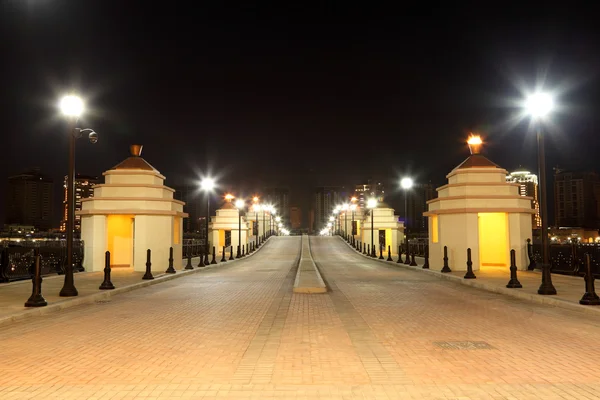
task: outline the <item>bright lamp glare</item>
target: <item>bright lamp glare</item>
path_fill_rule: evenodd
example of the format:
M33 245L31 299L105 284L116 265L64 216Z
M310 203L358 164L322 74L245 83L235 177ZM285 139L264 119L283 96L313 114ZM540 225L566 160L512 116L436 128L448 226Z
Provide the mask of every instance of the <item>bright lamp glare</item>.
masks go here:
M245 204L245 201L240 199L238 199L237 201L236 199L235 206L239 209L240 209L244 208Z
M370 208L375 208L377 205L377 200L373 198L372 198L368 200L367 207Z
M84 108L83 101L77 96L69 95L62 98L60 104L60 108L62 113L67 116L75 117L79 117L82 113Z
M549 114L552 110L554 106L553 98L550 94L541 92L539 93L535 93L529 96L525 102L525 106L527 113L533 117L543 117Z
M410 189L413 185L413 180L410 178L406 177L401 180L401 187L404 189Z
M209 178L204 178L201 182L201 186L202 190L209 191L213 190L215 186L215 183L213 179Z

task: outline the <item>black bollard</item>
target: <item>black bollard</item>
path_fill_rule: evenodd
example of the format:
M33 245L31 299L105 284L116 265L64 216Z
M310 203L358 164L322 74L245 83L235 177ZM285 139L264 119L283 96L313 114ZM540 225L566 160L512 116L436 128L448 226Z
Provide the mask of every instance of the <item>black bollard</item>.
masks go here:
M176 271L173 266L173 249L174 248L170 247L169 254L168 267L165 273L173 274L177 272Z
M228 261L226 259L226 248L227 247L223 246L222 255L222 259L219 261L224 262Z
M41 257L39 253L39 249L34 250L36 254L35 256L33 268L32 287L32 293L28 300L24 304L25 307L40 307L47 306L47 302L41 293L42 278L41 275Z
M466 261L467 267L467 271L465 275L464 274L464 279L476 279L476 277L474 273L473 272L472 265L471 252L471 248L468 248L467 251L467 263Z
M386 261L393 261L391 254L391 246L388 245L388 256Z
M371 246L369 243L367 246L367 255L369 256L373 255L371 253Z
M213 265L217 264L216 257L216 250L215 246L213 246L212 257L211 263L209 264Z
M417 266L417 264L415 259L415 255L414 251L411 255L411 259L410 266Z
M383 249L381 245L380 247L380 252L379 259L382 260L384 259L382 249Z
M527 270L532 271L535 269L536 265L533 254L533 246L531 243L531 239L528 238L527 241L527 254L530 261Z
M452 272L448 265L447 246L444 246L444 250L443 265L441 272L445 273Z
M230 246L230 255L229 260L234 260L233 250L233 246Z
M425 249L424 260L424 264L422 268L425 269L429 269L429 249L428 244Z
M586 253L585 256L586 272L585 277L586 291L579 303L583 305L600 305L600 300L599 296L595 293L594 277L591 270L591 266L590 257L589 253Z
M242 257L241 250L241 248L239 244L237 246L237 251L236 256L238 259Z
M249 255L249 245L247 242L246 247L246 253L244 254Z
M193 268L192 262L191 251L188 250L187 261L187 263L185 269L188 270L192 270Z
M147 249L147 255L146 270L144 275L142 279L145 280L149 280L154 279L154 278L151 272L151 250L149 249Z
M209 250L207 247L204 259L204 263L206 267L207 266L209 265Z
M406 265L410 265L410 259L409 248L408 237L406 240L406 258L404 264Z
M403 262L402 259L402 248L400 244L398 247L398 258L397 263L401 263Z
M522 284L518 281L517 276L517 270L516 261L515 250L511 250L510 252L510 256L511 264L509 270L510 268L510 279L507 285L505 286L508 288L522 288Z
M242 245L242 250L241 257L245 257L245 255L246 255L244 251L245 251L245 246Z
M197 266L198 267L200 268L205 267L204 258L204 254L202 250L200 252L199 262Z
M105 255L104 280L100 286L99 287L100 290L110 290L115 289L115 286L112 284L111 279L110 257L110 252L106 250Z

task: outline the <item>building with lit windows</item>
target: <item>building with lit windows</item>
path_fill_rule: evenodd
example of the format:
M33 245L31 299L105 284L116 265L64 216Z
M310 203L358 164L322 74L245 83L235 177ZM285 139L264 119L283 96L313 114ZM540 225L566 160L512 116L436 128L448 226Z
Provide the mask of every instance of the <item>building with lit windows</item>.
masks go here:
M540 210L538 198L538 176L524 169L519 169L510 173L505 177L508 183L519 183L519 195L527 197L531 197L532 209L536 210L532 217L532 229L541 229L541 223Z
M343 202L346 198L342 187L327 186L329 187L318 187L314 193L313 204L314 215L311 229L314 231L318 231L322 229L326 226L335 207Z
M40 230L48 230L52 228L53 222L53 194L54 184L52 179L41 173L39 169L32 169L8 178L8 186L6 196L6 225L23 225L32 226Z
M572 227L596 229L600 228L600 176L594 172L584 172L568 171L556 169L554 179L555 219L556 226L563 227Z
M85 198L89 198L94 196L94 192L93 187L100 182L97 176L92 176L77 174L74 181L75 191L75 211L81 211L82 207L82 203L81 200ZM65 233L68 216L67 185L68 187L68 176L65 176L63 186L63 217L61 221L60 231ZM81 217L76 214L75 219L74 228L75 232L80 232L81 228Z
M378 202L384 202L385 193L384 186L381 182L377 182L373 180L367 180L367 182L362 184L355 185L355 195L358 200L358 206L363 210L366 206L368 199L373 197L377 199Z

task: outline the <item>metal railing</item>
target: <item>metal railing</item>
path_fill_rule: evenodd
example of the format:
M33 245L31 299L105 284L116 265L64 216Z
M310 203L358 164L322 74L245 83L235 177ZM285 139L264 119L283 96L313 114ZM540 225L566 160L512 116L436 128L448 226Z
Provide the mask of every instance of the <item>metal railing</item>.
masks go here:
M600 277L600 244L593 244L582 243L580 244L549 244L549 254L550 268L552 273L583 276L585 272L585 253L590 254L590 264L593 274L596 278ZM528 246L528 254L533 263L537 264L542 262L542 255L541 253L542 247L540 243L535 243Z
M35 249L39 249L41 260L41 271L42 275L63 274L67 258L66 244L66 240L18 241L7 241L0 241L0 282L7 282L26 279L30 279L33 274L33 266L35 262L34 253ZM73 245L73 267L76 272L84 271L83 264L84 251L83 241L79 240L74 240Z
M187 258L189 254L192 257L198 257L205 249L205 239L184 239L182 245L182 250L183 258Z

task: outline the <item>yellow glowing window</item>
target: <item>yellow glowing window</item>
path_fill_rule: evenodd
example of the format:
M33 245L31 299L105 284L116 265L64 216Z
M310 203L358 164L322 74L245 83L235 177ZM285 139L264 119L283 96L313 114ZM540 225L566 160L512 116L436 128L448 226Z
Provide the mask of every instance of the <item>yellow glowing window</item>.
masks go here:
M438 237L438 215L433 215L432 218L432 242L434 243L438 243L439 238Z

